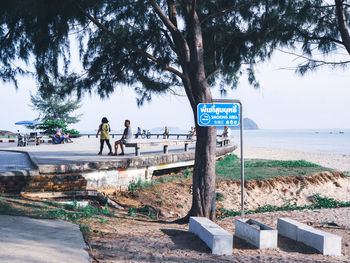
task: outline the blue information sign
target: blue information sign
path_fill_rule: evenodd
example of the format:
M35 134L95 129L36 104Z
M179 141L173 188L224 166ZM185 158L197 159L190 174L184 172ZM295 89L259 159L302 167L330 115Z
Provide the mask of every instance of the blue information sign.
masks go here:
M240 109L238 103L200 103L197 107L197 121L198 125L203 126L239 126L239 113Z

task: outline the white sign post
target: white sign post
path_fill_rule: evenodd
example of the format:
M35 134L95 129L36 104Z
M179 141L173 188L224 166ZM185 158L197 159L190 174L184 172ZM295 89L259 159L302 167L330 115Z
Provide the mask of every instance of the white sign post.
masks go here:
M244 167L243 144L243 109L242 104L240 100L228 99L213 99L212 102L214 103L204 103L198 104L197 109L197 121L198 125L203 126L236 126L240 125L240 141L241 163L241 214L242 220L244 217Z

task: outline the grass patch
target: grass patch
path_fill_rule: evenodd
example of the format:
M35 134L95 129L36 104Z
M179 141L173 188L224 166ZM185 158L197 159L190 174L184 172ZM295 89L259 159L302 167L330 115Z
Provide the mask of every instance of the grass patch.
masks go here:
M224 199L224 194L223 193L217 192L216 195L216 201L223 201Z
M185 173L181 173L174 175L168 175L160 176L157 178L150 181L141 181L141 179L139 179L136 183L135 181L131 181L128 186L128 191L133 195L135 195L137 191L143 192L141 191L148 189L153 188L160 184L164 184L170 182L175 181L179 179L187 179L191 177L192 177L192 173L188 168L183 172ZM181 184L181 182L178 183Z
M301 210L308 209L312 209L310 210L325 208L331 208L348 207L350 206L350 202L344 202L333 199L334 198L323 197L319 194L314 194L311 205L301 206L297 206L287 203L281 206L266 205L258 208L259 209L245 211L245 214L252 214L268 212L281 211ZM218 208L217 211L217 218L221 218L237 216L241 214L241 212L234 209L230 210L223 208Z
M332 169L323 167L313 163L302 160L292 161L266 160L256 159L245 159L245 177L247 180L258 179L262 179L275 177L282 176L301 176L310 175L319 172L328 171L332 171ZM230 155L217 162L216 169L217 181L237 179L240 179L240 159L235 155Z
M77 202L72 203L74 205L60 204L54 202L46 201L45 202L28 200L18 199L12 198L0 197L0 214L12 215L17 216L26 216L34 218L55 219L59 219L79 224L82 229L82 221L85 219L91 218L94 216L100 216L103 220L105 216L109 217L113 215L112 214L109 209L107 205L103 207L96 207L89 205L85 207L81 207L77 206Z

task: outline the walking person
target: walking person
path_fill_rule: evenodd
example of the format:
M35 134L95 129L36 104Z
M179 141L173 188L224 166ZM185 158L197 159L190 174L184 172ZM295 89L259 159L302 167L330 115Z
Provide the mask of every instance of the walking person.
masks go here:
M165 126L165 130L163 134L163 139L167 139L169 136L168 137L169 133L169 130L167 126Z
M119 155L117 154L118 148L119 145L121 149L121 151L120 156L124 155L124 144L130 142L128 141L132 140L132 131L130 125L130 120L125 120L124 126L125 126L124 132L121 139L115 142L115 151L114 155Z
M97 133L96 136L97 137L100 133L100 150L98 154L98 155L102 155L104 145L105 141L109 149L109 151L108 155L113 155L112 149L109 139L110 141L110 130L111 132L110 126L108 123L108 119L105 117L103 117Z

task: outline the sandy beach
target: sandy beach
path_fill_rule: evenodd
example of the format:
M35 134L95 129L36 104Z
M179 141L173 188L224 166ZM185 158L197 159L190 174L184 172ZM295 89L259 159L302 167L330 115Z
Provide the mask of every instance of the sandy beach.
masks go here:
M264 148L248 148L244 147L244 158L251 159L259 159L282 160L303 160L315 163L322 166L338 170L339 171L350 171L350 156L346 155L338 154L332 154L312 152L305 152L301 151L280 149ZM239 148L233 152L238 156L240 156L240 148Z

